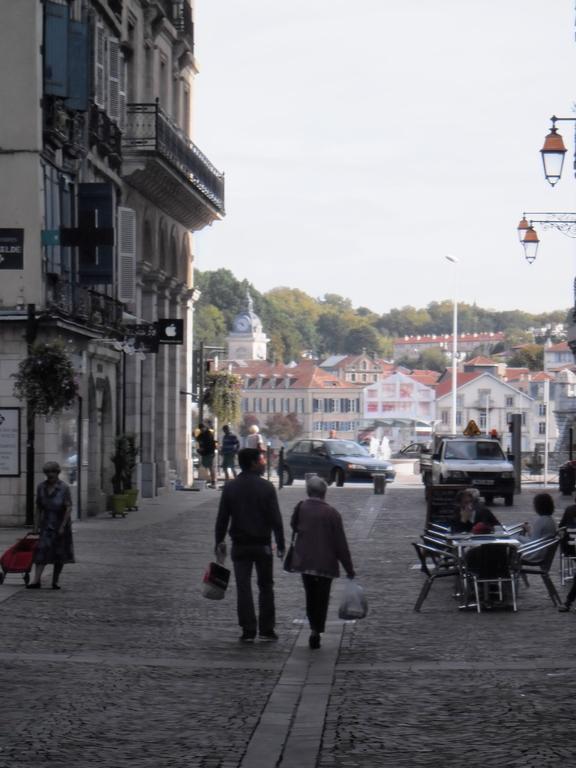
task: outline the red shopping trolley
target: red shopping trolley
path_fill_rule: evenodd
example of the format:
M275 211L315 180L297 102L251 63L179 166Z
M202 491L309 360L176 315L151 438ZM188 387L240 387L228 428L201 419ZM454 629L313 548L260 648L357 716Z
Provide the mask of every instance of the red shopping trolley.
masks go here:
M33 563L34 554L38 541L38 534L29 533L6 550L0 557L0 585L4 580L6 575L14 573L23 574L25 584L29 583L30 576L29 576Z

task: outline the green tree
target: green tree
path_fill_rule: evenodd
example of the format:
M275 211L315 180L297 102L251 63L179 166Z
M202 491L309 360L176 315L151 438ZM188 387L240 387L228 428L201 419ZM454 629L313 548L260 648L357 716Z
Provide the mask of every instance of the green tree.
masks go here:
M531 370L538 371L543 369L543 363L544 349L541 345L528 344L517 350L509 359L507 364L511 367L525 367Z
M381 336L371 325L363 324L350 329L346 335L344 342L344 351L349 354L361 354L364 349L369 353L374 353L378 355L381 353Z
M294 413L290 413L286 415L277 413L269 416L262 430L267 437L272 438L277 438L283 442L288 442L295 439L302 434L303 426Z

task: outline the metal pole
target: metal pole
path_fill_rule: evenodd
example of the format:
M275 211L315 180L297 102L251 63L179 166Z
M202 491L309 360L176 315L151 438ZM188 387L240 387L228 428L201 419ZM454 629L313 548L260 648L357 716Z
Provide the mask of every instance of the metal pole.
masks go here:
M200 342L199 353L199 369L198 394L199 400L198 405L199 423L203 423L203 401L205 380L204 359L204 342Z
M549 447L548 443L549 439L549 419L548 415L549 411L549 400L550 384L549 380L545 380L544 385L544 394L545 416L545 438L544 461L544 487L547 488L548 470L548 459Z
M35 415L30 403L28 400L26 410L27 435L26 452L26 513L25 522L27 526L33 526L35 521L35 498L34 477L35 455ZM37 334L35 304L27 304L27 311L26 335L27 347L27 352L29 355Z
M452 433L456 435L457 425L457 342L457 301L456 296L454 296L453 303L453 334L452 357Z

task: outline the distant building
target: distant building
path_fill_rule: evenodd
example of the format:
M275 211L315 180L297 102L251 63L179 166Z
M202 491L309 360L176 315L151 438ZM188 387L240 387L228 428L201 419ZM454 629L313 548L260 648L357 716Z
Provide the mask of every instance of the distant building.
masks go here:
M364 385L371 382L375 382L388 375L394 370L394 364L364 352L358 355L333 355L320 363L320 367L340 379L351 384Z
M267 360L267 347L269 340L264 332L261 320L254 312L253 301L248 291L245 309L236 316L233 322L233 328L226 340L228 347L228 352L227 356L229 360Z
M437 348L450 353L452 349L452 334L443 335L421 335L407 336L395 339L393 343L393 355L395 360L399 358L416 358L426 349ZM502 332L480 332L478 333L464 333L457 336L457 348L459 352L467 353L476 350L481 350L488 355L498 343L504 342L506 335Z
M548 340L544 346L544 371L558 371L568 367L574 367L574 356L567 342L563 341L555 344Z

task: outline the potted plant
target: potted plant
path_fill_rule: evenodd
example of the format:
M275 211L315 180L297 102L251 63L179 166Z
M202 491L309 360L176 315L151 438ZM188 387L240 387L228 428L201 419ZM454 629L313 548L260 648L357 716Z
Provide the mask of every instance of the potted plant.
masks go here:
M136 464L136 458L139 452L134 434L121 434L115 438L115 451L111 458L115 470L112 480L113 493L112 498L112 516L120 515L125 516L128 509L135 509L138 491L132 487L132 477Z

